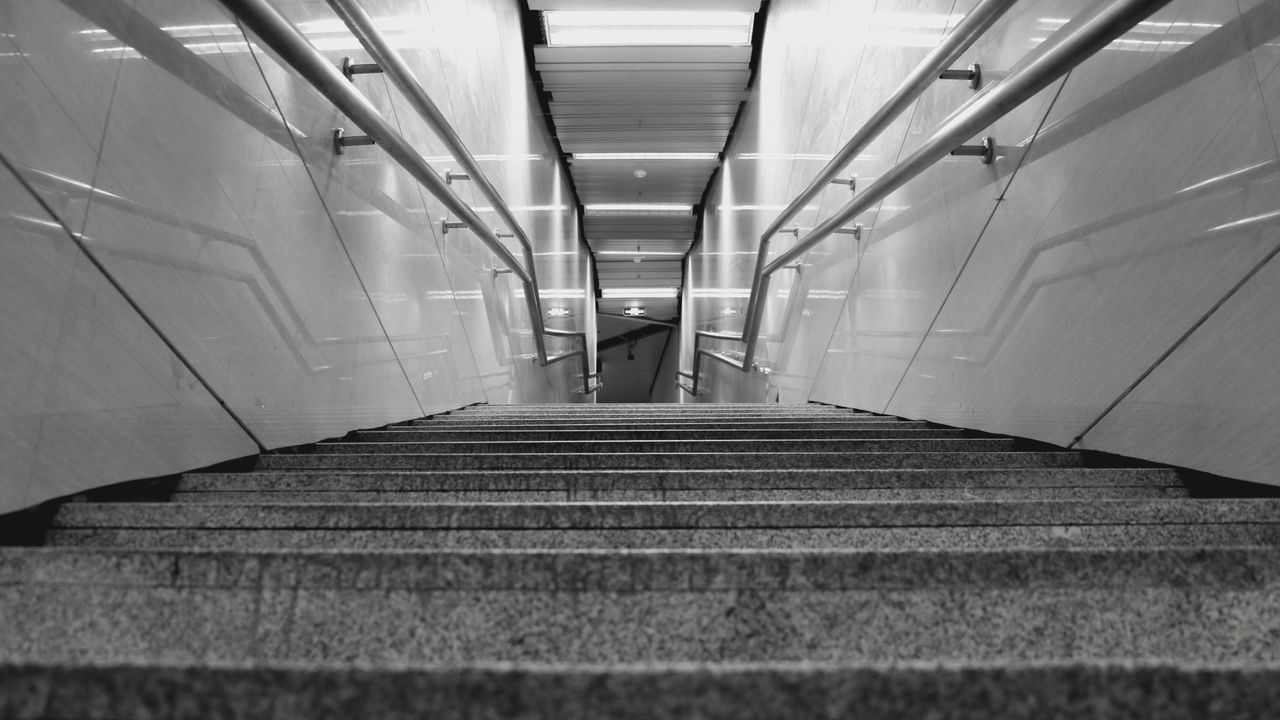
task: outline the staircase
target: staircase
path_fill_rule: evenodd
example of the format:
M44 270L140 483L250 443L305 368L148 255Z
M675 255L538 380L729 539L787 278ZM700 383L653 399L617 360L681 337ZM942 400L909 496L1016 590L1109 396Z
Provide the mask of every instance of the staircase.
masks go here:
M57 510L43 547L0 547L0 718L56 718L766 718L1267 718L1280 707L1280 499L1192 497L1177 470L1146 467L1100 467L1086 454L820 405L555 405L471 408L259 458L253 472L187 474L165 489L163 502L69 502Z

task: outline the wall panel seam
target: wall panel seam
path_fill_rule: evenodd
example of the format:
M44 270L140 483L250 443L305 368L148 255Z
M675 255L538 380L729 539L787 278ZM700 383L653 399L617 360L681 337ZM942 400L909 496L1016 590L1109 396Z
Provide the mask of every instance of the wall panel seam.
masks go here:
M304 159L301 164L334 231L335 236L347 259L356 281L369 304L370 309L385 338L397 365L400 369L421 416L426 414L414 385L407 372L374 302L350 252L309 163L304 160L305 156L299 146L293 127L286 123L287 131L299 157ZM271 86L261 65L257 52L253 52L251 44L250 53L279 116L285 118L284 108L280 104L275 91ZM237 24L248 43L248 34L237 19Z
M0 152L0 162L26 191L56 223L60 225L77 248L166 347L182 364L227 414L255 444L261 453L266 451L266 446L244 421L214 389L204 376L127 291L122 284L91 251L80 235L71 230L67 225L17 170L6 154Z
M1068 73L1059 81L1058 86L1025 150L1021 155L1007 182L996 199L992 210L977 237L971 245L961 266L955 275L951 284L936 311L903 373L881 412L887 414L889 408L916 361L953 293L964 275L969 263L982 239L1005 199L1022 166L1030 155L1039 136L1070 77L1072 73Z

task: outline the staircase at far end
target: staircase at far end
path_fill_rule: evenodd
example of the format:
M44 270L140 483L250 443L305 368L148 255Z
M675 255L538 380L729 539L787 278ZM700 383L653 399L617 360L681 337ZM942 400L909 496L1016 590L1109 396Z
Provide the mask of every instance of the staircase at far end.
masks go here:
M484 405L260 457L253 472L185 474L148 501L68 502L57 510L42 547L0 547L0 718L734 718L1263 718L1280 708L1280 500L1264 497L1206 497L1170 468L1102 466L1094 456L924 423L819 405Z

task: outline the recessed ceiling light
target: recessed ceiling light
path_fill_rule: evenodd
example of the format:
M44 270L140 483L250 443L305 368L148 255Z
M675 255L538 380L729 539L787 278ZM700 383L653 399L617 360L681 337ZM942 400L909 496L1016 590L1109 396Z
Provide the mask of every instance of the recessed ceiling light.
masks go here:
M638 168L633 171L633 176L638 179L642 179L647 177L647 171L642 168Z
M588 204L583 207L587 213L600 212L653 213L669 213L688 214L692 212L692 206L687 204L654 204L632 203L615 203L611 204Z
M720 154L713 152L589 152L587 153L574 153L572 156L574 160L716 160Z
M602 288L602 299L664 299L675 298L678 294L678 288L672 287L660 287L638 288L619 287L615 288Z
M594 254L599 255L652 256L673 256L682 257L686 253L677 251L620 251L613 250L609 251L598 251Z
M747 12L698 11L545 11L543 15L548 45L750 45L753 13Z

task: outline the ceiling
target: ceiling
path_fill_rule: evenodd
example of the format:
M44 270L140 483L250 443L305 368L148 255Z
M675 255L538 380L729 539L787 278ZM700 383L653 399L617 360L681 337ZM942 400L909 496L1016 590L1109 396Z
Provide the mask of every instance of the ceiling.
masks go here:
M678 300L672 289L681 287L683 258L694 240L696 208L714 171L750 82L752 47L749 42L729 45L541 45L534 47L535 70L547 95L554 132L569 160L571 177L585 209L584 234L594 254L602 298L597 306L601 313L621 313L626 306L644 305L648 317L666 319L678 316ZM529 0L530 10L681 11L758 12L760 0ZM629 207L634 206L673 205L681 208ZM609 154L643 155L618 159ZM661 156L681 152L686 157Z

